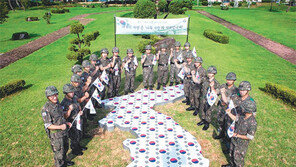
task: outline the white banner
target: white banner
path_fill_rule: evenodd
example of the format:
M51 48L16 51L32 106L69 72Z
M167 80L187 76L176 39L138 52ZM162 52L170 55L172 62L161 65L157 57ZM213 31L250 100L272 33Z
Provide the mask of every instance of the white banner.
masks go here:
M172 19L138 19L132 18L116 17L116 34L153 34L174 35L187 35L188 22L188 18Z

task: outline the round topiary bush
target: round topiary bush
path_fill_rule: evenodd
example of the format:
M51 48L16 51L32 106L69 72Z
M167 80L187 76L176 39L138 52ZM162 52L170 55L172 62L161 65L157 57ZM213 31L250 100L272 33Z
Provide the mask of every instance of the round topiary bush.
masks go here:
M167 0L160 0L158 3L158 8L160 12L167 12L168 10L168 5Z
M29 38L29 34L26 32L16 32L18 33L14 33L12 36L12 40L16 40L27 39Z
M184 6L183 0L175 0L171 1L171 2L169 6L169 12L173 14L184 14L186 9L183 8Z
M133 11L134 13L134 17L137 18L150 18L154 16L155 14L156 16L156 7L155 3L150 0L138 0L136 4Z
M191 10L193 6L193 2L190 0L183 0L183 7L185 7Z
M229 43L229 37L221 32L213 30L212 30L206 29L208 30L205 30L203 35L208 38L212 40L220 43L225 44Z

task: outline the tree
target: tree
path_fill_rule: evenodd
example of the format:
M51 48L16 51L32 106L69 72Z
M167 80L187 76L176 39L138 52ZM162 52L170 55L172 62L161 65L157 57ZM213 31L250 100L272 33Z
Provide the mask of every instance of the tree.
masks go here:
M137 18L150 18L155 16L156 14L156 7L155 3L150 0L138 0L136 4L133 11L134 11L134 17Z
M84 30L84 26L80 23L72 23L70 29L70 33L73 34L77 35L77 38L72 39L70 42L71 46L69 48L70 52L67 56L68 59L71 60L78 60L81 64L83 60L83 57L91 53L90 49L87 47L90 47L92 41L96 40L96 38L100 35L98 31L93 32L88 34L80 35L82 34Z
M30 4L30 1L29 3L30 0L20 0L21 2L21 4L24 10L28 9Z
M46 12L43 17L43 19L48 23L46 24L50 24L51 14L50 12Z
M167 0L160 0L158 3L158 9L161 13L162 11L163 13L168 11L168 5Z
M0 2L0 24L4 23L6 20L7 17L8 19L7 13L8 15L9 11L5 2Z

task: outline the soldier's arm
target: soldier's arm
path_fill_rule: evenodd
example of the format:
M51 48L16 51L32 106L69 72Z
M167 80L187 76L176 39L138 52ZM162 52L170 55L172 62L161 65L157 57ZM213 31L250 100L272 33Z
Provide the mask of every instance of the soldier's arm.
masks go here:
M114 55L112 60L113 60L111 63L111 64L112 69L115 65L116 56L115 58Z
M64 130L66 129L66 125L65 124L59 125L54 125L52 124L52 120L50 114L44 110L42 112L42 116L44 123L45 128L49 129L50 130L55 130L59 129Z
M141 62L142 66L146 60L146 56L147 57L145 53L144 55L142 55Z
M237 138L238 137L242 139L249 140L253 140L254 138L255 133L257 128L257 123L255 122L257 121L253 122L249 125L247 133L247 135L243 135L237 134Z
M232 114L230 109L227 109L226 112L230 118L234 121L235 120L237 120L237 117L236 116Z
M67 124L63 124L61 125L51 125L48 127L47 128L51 130L65 130L67 128L66 125Z
M70 116L71 112L73 109L73 105L72 104L67 108L69 109L65 112L64 116L66 119Z

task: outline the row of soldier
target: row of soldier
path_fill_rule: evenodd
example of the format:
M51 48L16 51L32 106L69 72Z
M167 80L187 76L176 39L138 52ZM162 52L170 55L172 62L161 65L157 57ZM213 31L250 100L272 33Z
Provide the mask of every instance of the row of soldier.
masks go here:
M249 140L253 139L256 129L257 124L255 119L256 105L254 101L249 95L251 88L250 82L242 81L237 89L234 84L237 76L233 73L226 74L226 84L220 85L216 78L217 70L214 66L210 66L206 71L202 66L203 61L201 57L194 57L188 42L184 44L184 51L181 47L180 42L176 42L174 48L168 49L166 45L161 45L160 49L156 55L151 53L152 48L149 44L145 48L145 52L141 58L141 63L143 70L143 82L144 88L152 90L154 86L153 80L154 76L153 68L158 60L158 69L157 90L162 86L165 87L167 83L169 71L170 71L170 85L184 83L185 100L183 102L190 106L186 110L190 111L194 110L193 115L200 113L201 120L197 125L199 126L204 125L203 130L207 130L214 116L218 120L219 126L218 131L220 132L216 139L223 138L226 143L231 159L229 166L243 166L244 162L244 158L247 148ZM112 48L113 57L108 58L109 53L107 49L102 49L100 59L94 54L90 56L89 60L83 61L82 66L76 64L72 68L73 75L71 78L71 83L64 86L63 91L65 95L63 101L59 104L57 96L58 92L56 88L51 86L46 89L46 96L48 100L44 106L42 112L45 128L50 138L52 147L55 154L55 166L72 165L73 162L66 161L66 154L68 150L68 134L71 142L72 153L76 155L83 155L82 151L88 148L79 145L82 138L87 137L85 128L87 124L87 119L92 120L93 117L88 110L84 110L86 103L91 100L90 96L97 88L92 86L96 79L100 80L104 87L99 93L100 97L104 100L106 92L108 98L118 96L121 82L121 72L125 69L125 75L124 94L133 93L135 88L134 86L136 71L138 64L137 59L132 49L127 49L127 56L121 60L119 53L119 48ZM227 134L227 130L232 122L236 120L234 137L229 138ZM78 114L82 117L81 122L82 126L81 130L71 127L76 125L78 121L74 121ZM215 94L218 98L217 102L213 103L206 97ZM230 101L232 101L234 106L229 109ZM94 101L93 103L98 107L101 105ZM213 111L218 111L217 114L212 115ZM103 80L102 75L109 79ZM56 124L60 125L59 127L51 126ZM55 147L65 146L62 148L56 149ZM55 113L60 110L64 111L60 113Z

